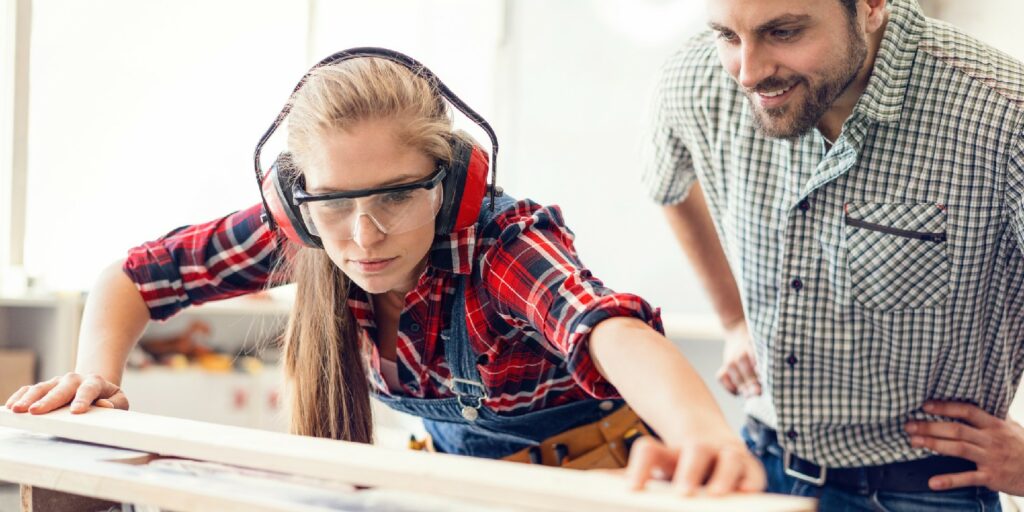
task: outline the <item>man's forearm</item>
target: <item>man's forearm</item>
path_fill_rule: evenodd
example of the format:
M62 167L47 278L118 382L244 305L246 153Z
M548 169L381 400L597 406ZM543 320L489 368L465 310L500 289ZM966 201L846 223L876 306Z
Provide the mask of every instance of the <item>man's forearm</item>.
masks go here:
M730 327L744 320L744 315L737 285L718 237L699 184L695 184L686 199L678 204L664 207L664 212L671 228L700 281L706 291L723 326Z

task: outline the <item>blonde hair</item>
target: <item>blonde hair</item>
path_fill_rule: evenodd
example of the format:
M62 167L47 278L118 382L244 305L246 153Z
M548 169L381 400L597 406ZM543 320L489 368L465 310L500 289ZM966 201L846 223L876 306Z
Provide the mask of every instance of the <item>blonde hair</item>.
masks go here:
M284 336L284 366L289 387L290 431L295 434L371 443L373 435L368 383L355 323L347 306L349 280L321 249L301 248L286 252L295 253L284 265L297 284L296 298ZM362 57L319 68L312 72L294 100L288 119L288 146L298 170L322 164L324 151L323 139L338 130L347 130L361 121L387 119L398 121L400 143L418 149L441 162L452 161L452 139L461 136L454 133L448 105L428 81L403 66L383 59Z

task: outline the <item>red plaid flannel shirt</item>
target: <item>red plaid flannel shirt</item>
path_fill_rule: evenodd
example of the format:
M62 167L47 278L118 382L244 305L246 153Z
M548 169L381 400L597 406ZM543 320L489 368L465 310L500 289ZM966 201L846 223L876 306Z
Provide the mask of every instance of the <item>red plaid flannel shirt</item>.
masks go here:
M522 413L590 398L618 398L617 390L597 372L586 345L592 328L605 318L623 316L639 318L663 333L659 312L638 296L610 291L583 266L573 247L574 234L565 226L559 207L544 207L524 199L486 225L470 227L435 239L424 275L409 295L399 322L397 365L404 395L420 398L446 398L454 395L445 384L450 375L439 333L450 323L455 291L453 277L468 274L472 280L466 296L467 326L474 352L479 354L478 367L489 398L484 403L496 412ZM131 249L123 268L141 292L153 319L166 319L188 306L254 292L284 282L271 282L271 270L286 251L278 235L262 221L260 204L211 222L179 228L161 238ZM358 323L368 378L380 393L389 393L380 372L374 318L368 294L353 285L347 303Z

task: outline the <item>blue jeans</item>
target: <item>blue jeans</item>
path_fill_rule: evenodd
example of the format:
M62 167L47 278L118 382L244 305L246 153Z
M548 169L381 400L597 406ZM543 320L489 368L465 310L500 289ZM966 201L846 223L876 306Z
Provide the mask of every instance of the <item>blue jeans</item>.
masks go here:
M760 459L764 466L768 477L768 492L811 497L819 500L819 510L826 511L917 512L945 510L962 511L1001 512L998 493L984 488L969 488L944 491L918 492L911 493L870 490L863 493L828 485L818 487L786 475L783 468L781 448L776 444L760 447L755 444L745 426L741 432L749 450Z

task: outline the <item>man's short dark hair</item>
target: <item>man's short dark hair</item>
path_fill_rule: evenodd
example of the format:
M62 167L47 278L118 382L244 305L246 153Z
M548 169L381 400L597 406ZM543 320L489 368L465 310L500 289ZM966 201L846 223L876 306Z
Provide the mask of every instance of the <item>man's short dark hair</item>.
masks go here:
M851 19L855 19L857 14L857 6L858 0L839 0L842 5L847 9L848 14Z

